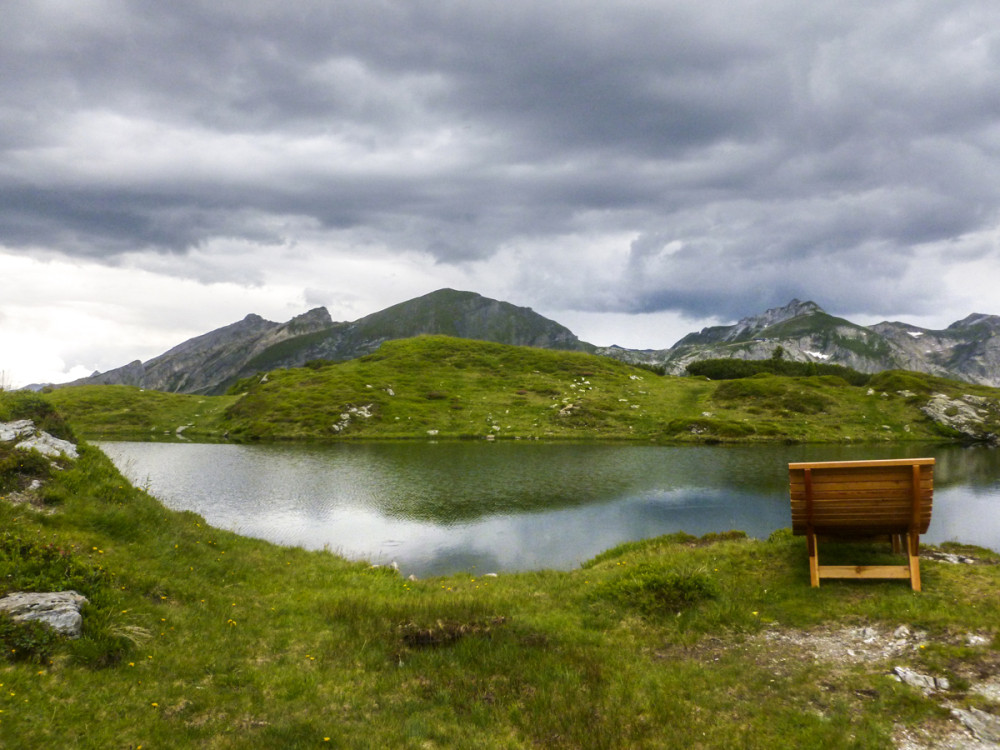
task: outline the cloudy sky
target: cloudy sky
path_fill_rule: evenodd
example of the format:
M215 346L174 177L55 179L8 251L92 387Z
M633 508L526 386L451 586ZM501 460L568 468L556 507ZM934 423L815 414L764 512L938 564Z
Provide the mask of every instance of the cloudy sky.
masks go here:
M256 313L279 322L323 304L337 320L350 320L442 287L465 289L533 308L594 343L659 349L706 325L728 323L798 297L863 324L891 318L938 329L973 312L1000 314L1000 5L994 0L546 0L290 0L286 2L190 0L37 0L4 3L0 36L0 386L64 380L155 356L185 339Z

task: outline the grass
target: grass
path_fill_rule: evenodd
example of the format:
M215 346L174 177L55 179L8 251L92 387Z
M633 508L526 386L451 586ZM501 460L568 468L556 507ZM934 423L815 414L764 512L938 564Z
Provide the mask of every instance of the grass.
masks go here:
M210 397L170 393L127 386L77 386L46 393L46 399L81 428L88 437L95 439L105 436L142 440L174 438L181 434L194 439L207 439L220 436L223 431L221 421L225 408L235 401L235 397L219 396Z
M95 386L54 390L48 397L85 437L171 436L185 426L184 436L200 439L269 440L316 440L424 438L599 439L675 442L759 441L846 442L955 439L956 435L935 424L920 411L932 393L985 395L996 400L999 391L915 373L889 372L874 376L867 386L852 386L837 376L792 377L771 375L717 382L694 377L665 377L606 358L579 352L563 352L436 336L386 342L377 353L344 363L316 362L302 368L279 370L246 379L234 387L233 395L214 397L169 394L119 386Z
M924 629L935 645L900 657L901 663L953 679L957 687L946 696L955 704L998 708L965 691L962 673L999 660L1000 556L976 549L976 566L924 562L922 595L898 581L832 582L810 589L804 541L783 530L764 541L729 532L698 539L682 534L628 543L604 553L579 569L482 577L470 574L410 581L393 572L326 553L280 547L211 528L198 515L168 510L125 480L101 452L83 443L79 459L42 478L59 505L0 502L0 591L73 587L88 597L81 639L56 641L0 623L0 637L21 651L0 660L0 742L9 747L231 748L392 747L588 748L769 747L891 748L894 727L931 725L944 715L936 701L888 678L885 663L824 663L763 639L766 630L798 631L862 625ZM0 414L28 416L46 409L41 399L9 408L8 394L0 394ZM12 474L11 486L24 487L40 469L30 461ZM968 633L988 634L993 644L974 648L955 645Z

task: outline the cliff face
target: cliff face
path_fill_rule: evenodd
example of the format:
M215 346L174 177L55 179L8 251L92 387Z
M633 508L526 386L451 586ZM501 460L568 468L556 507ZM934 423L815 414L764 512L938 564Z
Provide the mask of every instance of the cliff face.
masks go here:
M171 392L219 394L238 378L280 367L297 367L316 359L346 360L374 352L384 341L432 333L518 345L575 350L592 350L566 328L525 308L483 297L477 294L445 289L386 309L352 322L334 322L325 308L316 308L285 323L274 323L251 313L243 320L189 340L144 363L140 361L67 384L124 384Z

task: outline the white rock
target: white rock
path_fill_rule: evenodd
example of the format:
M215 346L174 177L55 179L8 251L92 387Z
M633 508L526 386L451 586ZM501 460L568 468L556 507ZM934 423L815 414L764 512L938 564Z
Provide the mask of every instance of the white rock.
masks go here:
M14 448L24 450L29 450L34 449L46 456L54 458L63 455L74 459L78 457L76 447L73 443L54 437L43 431L37 435L19 443Z
M35 431L35 426L32 420L25 419L7 423L0 423L0 442L8 442L23 437L33 435Z
M936 678L932 676L922 674L906 667L896 666L893 670L896 676L904 683L928 692L934 692L938 690L948 690L950 687L949 681L945 678Z
M0 599L0 610L7 611L15 621L37 620L46 623L58 632L72 638L80 637L82 624L81 606L89 601L85 597L75 591L37 593L17 592Z

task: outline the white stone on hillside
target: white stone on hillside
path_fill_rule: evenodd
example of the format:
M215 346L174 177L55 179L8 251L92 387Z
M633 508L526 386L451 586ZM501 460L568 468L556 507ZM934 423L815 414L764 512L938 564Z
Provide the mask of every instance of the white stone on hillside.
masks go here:
M0 442L8 442L16 439L34 434L35 430L35 426L32 420L25 419L7 423L0 422Z
M27 621L36 620L45 623L61 634L73 638L80 637L82 626L82 617L80 609L88 600L76 591L47 592L46 593L16 592L0 599L0 611L7 611L15 621Z

